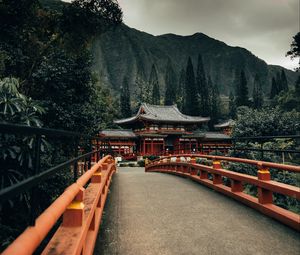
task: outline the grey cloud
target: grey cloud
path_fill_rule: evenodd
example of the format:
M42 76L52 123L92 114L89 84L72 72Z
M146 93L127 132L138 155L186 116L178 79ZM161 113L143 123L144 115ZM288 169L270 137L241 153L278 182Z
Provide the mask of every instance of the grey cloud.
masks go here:
M279 64L291 68L297 64L297 61L287 61L285 54L289 47L293 35L299 31L299 0L119 0L124 13L124 22L128 25L155 35L167 33L172 33L186 35L201 32L231 45L235 45L247 48L259 57L271 64Z

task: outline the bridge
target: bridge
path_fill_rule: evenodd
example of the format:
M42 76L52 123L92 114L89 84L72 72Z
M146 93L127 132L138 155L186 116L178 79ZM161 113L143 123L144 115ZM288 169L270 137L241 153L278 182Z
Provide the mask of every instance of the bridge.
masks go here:
M300 167L246 159L198 154L181 154L162 157L147 164L145 168L118 168L111 155L102 156L104 152L97 148L79 156L65 163L36 175L0 192L1 200L14 196L25 188L32 187L39 181L44 180L52 173L70 165L75 175L74 182L43 212L35 220L33 225L28 227L3 253L11 255L18 254L32 254L39 248L51 231L55 232L41 250L41 254L244 254L300 254L300 215L274 204L273 193L280 194L300 200L300 188L271 180L270 171L286 171L300 173ZM251 165L257 168L257 176L239 173L229 169L231 162ZM251 185L257 189L257 194L252 195L245 193L246 185ZM62 135L42 128L37 134ZM81 170L79 161L83 159L90 160ZM32 132L27 128L19 127L19 131ZM59 227L53 231L55 224ZM37 144L41 141L36 139ZM8 126L6 132L10 131ZM77 177L79 171L81 176Z

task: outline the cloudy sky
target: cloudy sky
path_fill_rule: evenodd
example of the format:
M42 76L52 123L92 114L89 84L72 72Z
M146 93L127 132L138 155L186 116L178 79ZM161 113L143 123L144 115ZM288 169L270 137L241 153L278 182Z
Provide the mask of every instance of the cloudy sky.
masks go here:
M181 35L189 35L199 32L204 33L211 37L215 38L233 46L240 46L248 49L255 55L269 63L285 66L286 68L293 69L297 64L297 60L292 61L284 55L289 50L293 35L300 31L300 24L299 15L300 9L299 4L300 0L119 0L119 3L122 8L124 15L124 21L128 26L156 35L168 33L173 33Z

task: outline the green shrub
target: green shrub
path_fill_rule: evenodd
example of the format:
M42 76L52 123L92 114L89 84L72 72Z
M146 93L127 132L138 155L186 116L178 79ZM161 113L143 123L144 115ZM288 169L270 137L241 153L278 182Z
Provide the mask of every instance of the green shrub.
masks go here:
M147 158L152 161L153 160L157 159L160 157L155 155L151 155L149 156L143 156L143 159L146 159Z
M199 164L210 166L212 165L212 161L205 158L196 158L196 163Z
M137 163L139 167L145 167L145 160L139 160Z

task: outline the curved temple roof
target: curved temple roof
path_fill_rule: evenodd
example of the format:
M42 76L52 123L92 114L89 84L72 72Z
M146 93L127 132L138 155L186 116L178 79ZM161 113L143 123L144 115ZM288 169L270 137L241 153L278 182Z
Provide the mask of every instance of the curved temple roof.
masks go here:
M103 130L99 132L100 136L107 137L113 137L117 138L121 137L128 138L136 138L136 136L133 132L132 130L124 130L110 129L106 129L108 130Z
M184 114L180 112L176 105L169 106L153 105L152 105L144 103L140 106L138 113L134 116L129 118L119 120L115 120L114 123L119 124L125 124L133 122L140 119L143 120L147 120L160 122L164 122L191 123L202 123L207 122L211 119L209 117L193 116L189 116Z

